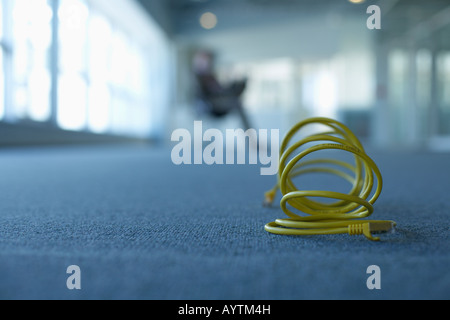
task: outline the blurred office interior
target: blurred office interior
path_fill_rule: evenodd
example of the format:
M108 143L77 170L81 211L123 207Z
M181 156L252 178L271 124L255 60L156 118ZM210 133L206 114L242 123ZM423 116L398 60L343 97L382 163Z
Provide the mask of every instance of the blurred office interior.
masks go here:
M236 79L247 79L247 86L242 98L243 106L254 128L280 128L281 134L297 122L310 116L327 116L343 121L368 143L379 148L448 151L450 146L450 6L447 0L365 0L44 0L0 0L0 142L4 145L47 143L67 143L81 141L156 141L169 142L172 130L192 126L193 120L202 120L217 128L239 127L239 116L233 113L218 119L197 110L196 80L193 76L192 62L196 53L203 50L214 53L217 76L223 84ZM381 29L368 29L367 21L371 15L366 9L371 5L378 5L381 10Z
M446 299L450 297L448 217L450 212L448 185L450 150L450 0L0 0L0 299L113 299L148 299L163 300L294 300L329 299ZM298 172L315 174L300 177L299 192L291 192L288 199L316 198L314 190L331 191L324 198L348 188L349 193L340 195L329 205L337 219L364 217L375 200L373 219L396 221L396 233L383 235L377 245L361 236L338 235L282 236L265 232L264 225L287 217L280 207L280 191L270 208L262 205L277 178L263 175L261 169L276 168L275 152L259 152L259 165L253 165L248 154L209 148L210 158L232 154L236 159L249 158L248 165L177 165L171 156L177 142L170 139L177 128L193 129L195 120L203 120L203 127L223 130L242 127L244 113L252 129L280 129L280 139L293 124L312 116L327 116L344 122L357 134L382 173L383 179L356 161L354 168L338 162L321 162ZM209 63L213 63L215 80L233 94L226 104L222 116L201 91L201 79L213 80L207 72ZM305 213L322 214L324 206L307 201L291 207L306 208ZM374 11L367 10L373 4L381 9L381 29L370 29ZM343 228L328 228L329 213L324 224L313 223L318 233L341 232ZM379 282L379 272L369 273L373 266L382 268L382 290L372 290L368 282ZM178 149L179 153L199 158L194 141L194 153ZM366 219L359 229L371 227ZM383 185L382 197L376 200Z

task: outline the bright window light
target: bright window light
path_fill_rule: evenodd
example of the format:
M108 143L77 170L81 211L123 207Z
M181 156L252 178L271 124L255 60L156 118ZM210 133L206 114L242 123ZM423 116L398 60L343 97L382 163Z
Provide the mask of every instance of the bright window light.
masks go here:
M144 104L139 106L134 115L134 119L133 123L134 133L138 136L144 137L148 134L150 133L152 115L151 114L151 110L148 106Z
M39 48L46 49L50 46L51 42L52 34L51 27L51 23L53 12L50 6L48 5L47 0L30 0L28 4L31 13L29 16L29 32L30 40L34 48Z
M72 31L77 32L84 29L89 15L89 10L86 4L81 0L61 0L58 12L59 19L62 26L65 31Z
M440 92L439 97L441 101L440 104L442 111L447 112L447 110L450 110L450 51L443 51L438 54L436 61L438 73L437 74L439 84ZM445 127L450 127L447 123Z
M0 48L0 119L2 119L4 118L5 108L5 99L4 92L5 86L4 77L3 58L3 52ZM1 5L1 0L0 3Z
M26 42L18 42L15 46L14 54L13 59L13 65L14 77L16 81L21 82L25 82L27 77L30 61L30 54Z
M111 6L109 1L73 0L0 0L0 40L6 30L12 51L4 60L5 51L0 48L0 119L4 118L6 99L12 105L7 111L12 120L30 120L52 125L53 119L60 128L68 130L85 130L98 133L110 133L137 136L145 136L151 133L159 119L166 111L169 103L170 75L170 44L161 28L137 6L125 0L118 6ZM8 84L11 91L5 98L4 87ZM5 21L10 23L4 31ZM53 59L53 53L57 53L57 60ZM52 99L54 93L57 100ZM8 63L7 68L2 63Z
M84 128L86 124L87 108L86 104L87 100L87 85L83 78L75 73L73 74L68 74L60 76L58 87L58 112L57 121L61 128L69 130L80 130Z
M27 24L30 18L31 13L29 9L31 7L27 6L33 1L27 0L16 0L14 2L13 15L13 19L17 27L17 24L21 24L21 25L26 27ZM23 28L19 29L17 29L13 30L17 33L18 31L22 31L25 29Z
M17 0L12 3L14 4L13 11L13 30L15 37L18 41L29 41L34 48L49 48L51 41L51 28L52 10L47 1L48 0Z
M314 97L318 115L332 118L336 116L337 102L337 93L336 82L334 77L331 73L326 71L323 71L318 74L317 79L315 84Z
M89 67L88 69L91 77L96 81L101 80L106 81L108 77L110 62L111 41L112 35L112 28L108 21L103 17L97 14L91 16L89 23L89 50L88 55Z
M113 132L120 134L129 133L131 125L129 126L131 113L129 109L132 105L128 103L128 101L122 97L115 96L112 102L112 126Z
M113 84L117 86L124 87L128 86L129 65L131 58L129 52L129 44L124 34L120 32L115 32L113 38L111 51L111 79Z
M89 100L88 107L89 105L88 119L88 123L89 127L93 132L100 133L106 132L109 128L110 106L111 100L110 93L108 88L105 84L100 82L100 83L91 85L89 89Z
M2 0L0 0L0 21L3 21L3 7L2 7L3 5ZM4 23L0 22L0 39L4 38L3 37L3 24Z
M4 119L5 107L5 94L4 96L5 88L4 76L3 59L3 52L1 48L0 49L0 119ZM3 15L2 0L0 0L0 41L3 37L3 22L2 24L3 19Z
M419 107L425 110L428 106L431 100L431 92L432 70L432 55L430 50L422 49L417 52L416 59L417 74L418 74L416 81L416 87L417 99Z
M24 118L26 116L27 112L27 107L29 99L29 92L27 87L22 85L16 85L14 91L13 101L14 103L14 112L16 116L20 118Z
M43 68L39 68L41 69L36 69L31 72L29 78L29 90L30 94L29 111L29 115L31 119L38 121L44 121L50 118L50 103L51 79L50 74L48 70Z
M389 67L389 81L390 85L389 96L394 107L398 108L401 106L405 105L405 100L406 98L404 94L406 90L407 81L408 65L408 56L406 50L394 49L389 54L388 59Z
M59 23L60 59L60 67L65 72L80 71L84 69L85 65L85 56L87 33L87 23L89 15L89 11L86 5L81 0L62 0L58 12Z
M12 26L14 47L13 56L13 77L15 85L13 99L13 110L16 117L21 118L29 118L36 121L45 121L49 119L51 110L50 103L51 78L49 72L48 53L52 37L51 22L53 14L50 6L47 0L17 0L13 2L13 24Z
M141 57L138 47L134 46L130 48L129 75L129 82L128 87L129 91L138 96L142 94L144 90L143 81L143 62L141 61Z

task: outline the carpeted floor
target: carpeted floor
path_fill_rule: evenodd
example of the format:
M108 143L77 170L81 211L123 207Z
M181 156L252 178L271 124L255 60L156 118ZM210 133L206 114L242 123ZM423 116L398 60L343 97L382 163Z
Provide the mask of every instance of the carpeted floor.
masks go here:
M351 237L347 235L298 237L271 235L262 229L266 223L285 216L279 208L265 208L261 206L264 191L273 185L275 178L259 176L259 166L174 166L170 158L170 150L157 147L79 147L70 147L7 149L0 151L0 299L9 299L251 299L450 299L450 248L449 243L450 193L450 154L371 154L382 171L385 182L383 192L375 207L374 219L394 219L399 224L396 233L377 243L367 241L364 237ZM377 264L381 270L381 290L368 290L366 268ZM78 265L81 269L81 290L67 290L68 265Z

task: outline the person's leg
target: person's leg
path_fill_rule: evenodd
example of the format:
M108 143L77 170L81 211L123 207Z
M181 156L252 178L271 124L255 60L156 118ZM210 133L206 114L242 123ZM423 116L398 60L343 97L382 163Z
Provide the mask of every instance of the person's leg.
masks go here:
M240 81L236 81L232 83L229 89L233 95L239 97L242 95L246 88L246 84L247 82L246 80L242 80Z
M247 114L244 109L241 102L237 99L237 110L240 116L244 130L247 130L251 128L251 125Z

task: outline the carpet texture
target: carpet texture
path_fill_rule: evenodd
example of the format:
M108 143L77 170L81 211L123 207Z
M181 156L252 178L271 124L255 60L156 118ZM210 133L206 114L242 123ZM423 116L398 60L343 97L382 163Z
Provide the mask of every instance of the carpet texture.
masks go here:
M0 151L0 299L237 299L450 299L449 199L450 180L450 154L411 154L381 153L371 154L381 169L384 179L384 189L375 206L374 219L391 219L399 223L396 232L377 244L362 237L343 235L294 237L269 234L262 229L266 223L286 216L277 206L262 208L263 193L274 185L274 177L259 176L259 166L176 166L172 164L169 149L157 147L69 147L8 149ZM81 269L81 290L68 290L66 268L77 264ZM368 290L366 268L377 264L381 270L381 290Z

